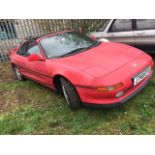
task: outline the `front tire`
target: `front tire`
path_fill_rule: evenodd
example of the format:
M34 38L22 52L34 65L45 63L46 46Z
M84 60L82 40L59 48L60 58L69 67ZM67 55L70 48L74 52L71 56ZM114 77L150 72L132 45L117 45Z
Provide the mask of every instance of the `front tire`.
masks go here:
M63 78L61 78L61 83L64 96L67 102L69 107L72 109L76 109L80 107L81 105L80 99L75 88L74 87L69 81Z
M14 71L15 73L15 77L16 75L17 80L22 81L26 80L24 79L26 78L22 75L17 66L13 66Z

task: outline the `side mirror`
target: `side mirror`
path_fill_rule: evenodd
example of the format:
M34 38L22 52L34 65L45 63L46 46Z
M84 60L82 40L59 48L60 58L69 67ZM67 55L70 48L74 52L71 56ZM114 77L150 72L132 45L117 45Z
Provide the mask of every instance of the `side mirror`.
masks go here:
M42 57L37 54L32 54L28 56L28 60L31 61L42 61L44 59Z
M93 34L90 38L95 41L97 40L96 36L94 35Z

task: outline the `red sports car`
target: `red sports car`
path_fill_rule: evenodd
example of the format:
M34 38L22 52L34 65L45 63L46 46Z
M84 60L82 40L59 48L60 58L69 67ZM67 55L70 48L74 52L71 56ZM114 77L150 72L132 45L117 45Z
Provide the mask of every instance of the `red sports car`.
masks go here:
M36 38L29 38L19 47L13 48L11 51L11 63L18 79L22 81L26 78L31 79L59 92L59 93L63 93L69 106L72 108L76 108L83 104L91 106L108 107L113 107L122 104L131 98L143 88L149 81L152 75L152 70L154 63L151 57L140 50L124 44L108 42L98 42L76 31L65 31L38 37Z

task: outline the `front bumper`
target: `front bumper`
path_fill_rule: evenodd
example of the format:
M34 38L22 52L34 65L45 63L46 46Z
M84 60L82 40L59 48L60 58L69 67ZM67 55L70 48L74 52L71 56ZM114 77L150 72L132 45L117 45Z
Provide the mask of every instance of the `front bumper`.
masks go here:
M117 107L125 103L132 98L144 88L149 82L152 76L152 71L151 73L148 77L135 87L134 87L130 90L127 92L126 93L126 94L121 97L114 100L112 99L107 100L108 102L106 103L104 99L100 99L99 103L95 102L88 102L82 101L83 103L83 105L91 107L98 107L103 108L101 107L106 108L112 108Z

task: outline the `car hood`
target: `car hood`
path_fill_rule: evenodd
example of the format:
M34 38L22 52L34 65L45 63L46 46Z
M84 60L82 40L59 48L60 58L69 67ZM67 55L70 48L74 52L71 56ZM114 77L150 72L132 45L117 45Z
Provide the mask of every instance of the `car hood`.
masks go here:
M88 74L95 77L100 77L121 67L128 63L142 54L143 54L143 52L135 48L124 44L108 42L106 43L107 42L103 43L102 43L96 47L92 48L88 50L71 56L59 59L60 62L68 65L72 67L87 73Z

